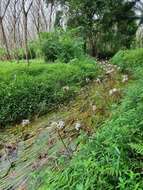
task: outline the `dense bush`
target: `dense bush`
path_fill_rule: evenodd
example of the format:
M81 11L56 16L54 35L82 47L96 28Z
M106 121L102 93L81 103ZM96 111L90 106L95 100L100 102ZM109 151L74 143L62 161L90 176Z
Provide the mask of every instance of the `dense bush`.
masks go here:
M57 31L50 33L42 33L40 39L41 42L40 43L42 52L46 61L56 61L57 59L61 61L66 63L75 58L78 58L83 55L83 42L81 38L77 37L75 31L73 30L74 31L69 31L65 32L61 31Z
M44 113L63 103L69 99L72 98L75 93L85 82L86 77L94 78L101 72L95 61L85 58L85 59L77 62L77 64L53 64L52 65L31 63L30 67L26 67L25 64L6 63L0 64L1 69L0 72L0 125L3 126L7 124L15 122L19 122L25 118L31 118L35 115ZM62 87L67 85L69 86L69 91L65 93Z
M135 69L135 67L143 65L143 50L141 47L140 49L128 50L123 50L118 52L111 60L112 64L118 65L121 69L123 71L128 71L126 70L131 71L133 69Z
M62 48L60 42L59 44L59 39L58 35L55 35L55 33L45 33L41 35L42 40L41 43L41 52L43 53L45 61L51 61L53 62L58 59L59 55L61 54Z

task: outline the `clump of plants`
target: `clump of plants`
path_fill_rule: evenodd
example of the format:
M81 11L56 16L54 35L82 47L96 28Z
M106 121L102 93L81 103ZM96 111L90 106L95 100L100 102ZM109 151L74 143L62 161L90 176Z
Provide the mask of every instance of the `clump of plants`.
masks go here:
M57 60L67 63L71 60L83 56L84 53L83 48L83 39L76 35L76 31L74 30L68 31L66 32L58 30L57 31L50 33L42 33L40 37L40 40L41 52L43 55L46 62L50 61L53 62Z
M95 61L87 58L82 61L78 61L78 64L64 64L60 63L56 64L40 64L32 63L29 67L24 64L6 63L0 64L1 69L0 72L0 126L4 126L11 123L20 122L24 119L30 119L37 115L41 115L51 110L56 108L60 105L63 104L73 98L74 96L85 83L86 85L86 78L88 77L92 79L96 78L101 72L100 68ZM69 87L68 91L63 90L65 86Z
M136 67L141 66L143 65L143 48L137 48L139 49L127 50L123 50L119 51L111 60L111 63L119 66L122 71L130 71L135 69Z

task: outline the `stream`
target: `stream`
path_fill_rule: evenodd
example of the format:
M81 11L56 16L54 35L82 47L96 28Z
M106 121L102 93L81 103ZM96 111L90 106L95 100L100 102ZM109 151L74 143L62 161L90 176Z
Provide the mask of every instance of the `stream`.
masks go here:
M47 115L37 119L28 126L22 127L22 125L17 125L13 127L4 129L0 131L0 190L27 190L28 186L27 185L31 174L35 171L41 168L45 165L49 165L56 161L60 155L68 156L68 153L62 141L63 140L65 144L72 153L76 151L77 145L76 139L80 135L80 131L76 130L75 126L77 122L80 123L82 132L83 130L87 134L91 134L96 131L95 126L97 127L107 118L111 117L111 105L119 101L118 97L111 97L108 92L112 89L116 87L121 89L121 76L113 73L113 77L106 77L102 83L99 83L97 80L89 84L83 88L75 100L70 102L67 106L61 106L56 112L48 114ZM60 133L60 137L56 129L52 125L53 122L58 122L63 120L65 127Z

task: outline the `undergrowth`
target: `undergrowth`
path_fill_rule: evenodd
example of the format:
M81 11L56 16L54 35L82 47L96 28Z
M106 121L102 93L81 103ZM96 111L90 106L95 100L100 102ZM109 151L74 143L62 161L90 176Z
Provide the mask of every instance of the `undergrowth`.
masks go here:
M43 185L38 189L43 190L96 190L108 189L133 190L142 190L143 188L143 144L143 117L142 119L143 111L143 81L142 77L139 77L139 72L143 71L143 67L131 69L134 66L128 67L134 74L134 76L138 76L134 82L135 83L131 83L125 93L125 96L117 110L109 120L104 123L92 137L88 139L86 144L81 145L80 151L74 154L70 164L66 165L59 169L54 169L48 168L40 173Z
M30 119L37 115L38 116L47 112L70 100L78 92L80 88L86 84L86 78L92 79L96 78L100 73L101 75L101 70L94 60L89 58L85 58L82 60L73 60L70 64L56 63L58 64L31 63L29 67L23 63L18 64L14 63L9 63L5 62L0 64L1 69L0 72L0 126L5 126L16 122L20 122L26 118ZM68 86L68 90L64 90L64 86Z
M135 68L139 66L143 66L143 48L137 48L139 49L127 50L122 50L117 53L111 60L112 64L118 65L120 67L121 71L126 71L130 72L134 70Z

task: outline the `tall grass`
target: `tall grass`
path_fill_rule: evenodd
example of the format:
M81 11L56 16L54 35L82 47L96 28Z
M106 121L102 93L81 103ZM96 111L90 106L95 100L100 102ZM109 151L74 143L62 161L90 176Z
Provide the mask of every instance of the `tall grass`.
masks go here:
M23 63L18 64L14 63L0 63L0 121L0 125L3 126L17 122L19 122L23 119L27 118L31 119L36 115L43 114L68 101L75 96L76 92L86 83L86 79L87 77L91 79L96 78L101 72L100 68L93 59L85 58L82 60L76 60L72 63L68 64L59 63L55 64L33 63L29 66ZM66 93L63 88L65 86L69 86L69 89Z

